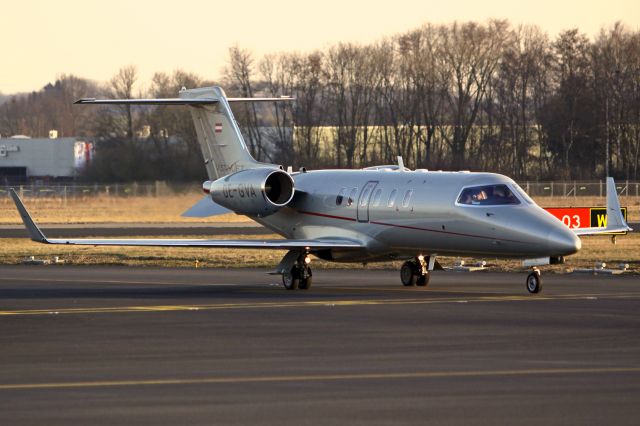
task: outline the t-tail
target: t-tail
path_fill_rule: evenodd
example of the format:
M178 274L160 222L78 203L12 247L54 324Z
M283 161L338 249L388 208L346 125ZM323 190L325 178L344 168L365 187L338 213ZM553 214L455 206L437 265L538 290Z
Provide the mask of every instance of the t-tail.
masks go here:
M194 89L184 89L179 92L179 98L151 99L80 99L75 104L112 104L145 105L185 105L189 106L203 156L206 169L210 180L215 180L238 171L253 168L279 168L279 166L256 161L251 155L230 107L230 103L237 102L267 102L290 101L292 97L270 98L227 98L221 87L206 87Z

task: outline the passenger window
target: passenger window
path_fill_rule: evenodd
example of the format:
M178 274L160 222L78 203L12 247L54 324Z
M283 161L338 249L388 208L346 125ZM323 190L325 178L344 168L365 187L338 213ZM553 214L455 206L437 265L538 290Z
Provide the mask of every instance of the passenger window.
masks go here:
M397 195L397 190L395 189L391 191L388 201L387 206L389 207L393 207L395 203L396 193Z
M364 207L367 205L368 197L370 193L370 189L368 186L363 192L361 195L360 202L360 207Z
M413 191L414 190L408 190L405 194L405 195L402 202L402 207L405 208L409 206L412 197Z
M337 196L336 201L336 205L339 206L342 204L344 197L344 196L346 192L346 188L341 188L338 195Z
M382 189L379 188L374 192L372 200L372 204L374 207L379 205L379 204L381 200Z
M351 206L353 203L357 194L357 188L353 188L350 193L349 197L347 201L347 206Z

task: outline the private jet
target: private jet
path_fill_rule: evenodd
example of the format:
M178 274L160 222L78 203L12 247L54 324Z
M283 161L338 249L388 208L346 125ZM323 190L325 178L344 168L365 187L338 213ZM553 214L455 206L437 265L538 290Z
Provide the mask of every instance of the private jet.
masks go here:
M287 251L273 273L282 275L283 286L288 290L309 289L312 283L311 256L330 261L367 263L377 261L404 260L400 273L401 283L407 287L428 285L432 271L439 267L437 256L472 256L521 259L532 269L526 279L526 287L529 293L537 293L543 288L539 266L562 263L565 257L579 251L582 245L579 236L631 231L623 218L613 179L607 178L607 225L601 228L571 229L540 207L510 178L501 174L460 171L450 172L406 169L400 157L398 164L354 170L293 170L280 165L258 162L250 154L230 107L235 102L290 102L292 98L228 98L219 86L179 91L178 98L156 99L81 99L75 104L88 105L176 105L189 106L209 179L201 185L206 196L183 215L189 217L206 217L232 212L248 217L283 237L279 239L249 240L178 239L48 239L35 223L15 191L10 192L31 239L46 244L105 246L135 246L270 249Z

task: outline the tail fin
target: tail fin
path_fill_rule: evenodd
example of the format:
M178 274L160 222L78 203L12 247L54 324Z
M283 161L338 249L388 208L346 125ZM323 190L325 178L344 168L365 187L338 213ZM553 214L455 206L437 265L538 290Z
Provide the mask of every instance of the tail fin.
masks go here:
M224 92L219 86L186 90L182 90L179 95L182 99L197 99L204 98L218 100L213 104L199 105L191 104L190 109L209 178L214 180L237 171L257 167L278 167L273 165L257 162L250 154L231 110Z
M257 162L251 155L248 150L228 102L266 102L289 101L294 99L289 97L273 98L227 98L221 87L207 87L179 91L179 98L157 99L100 99L88 98L77 100L75 104L114 104L137 105L187 105L191 108L191 112L200 146L203 154L205 165L209 178L213 180L244 169L260 167L279 168L275 165Z

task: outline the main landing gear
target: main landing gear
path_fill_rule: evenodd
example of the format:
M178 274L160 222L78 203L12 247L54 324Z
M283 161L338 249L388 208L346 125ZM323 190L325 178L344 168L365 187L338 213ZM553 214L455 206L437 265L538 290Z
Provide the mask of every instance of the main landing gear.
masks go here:
M304 253L297 257L294 264L287 270L282 273L282 279L284 287L288 290L298 290L296 289L306 290L310 288L312 283L312 272L310 266L311 259L309 255Z
M436 261L430 257L425 258L423 255L419 255L413 260L405 262L401 267L400 274L402 284L407 287L416 286L421 286L423 287L428 285L430 278L430 272L433 268L432 264Z
M527 277L526 282L526 286L529 293L534 294L538 294L542 289L541 271L537 268L533 268L533 270Z

